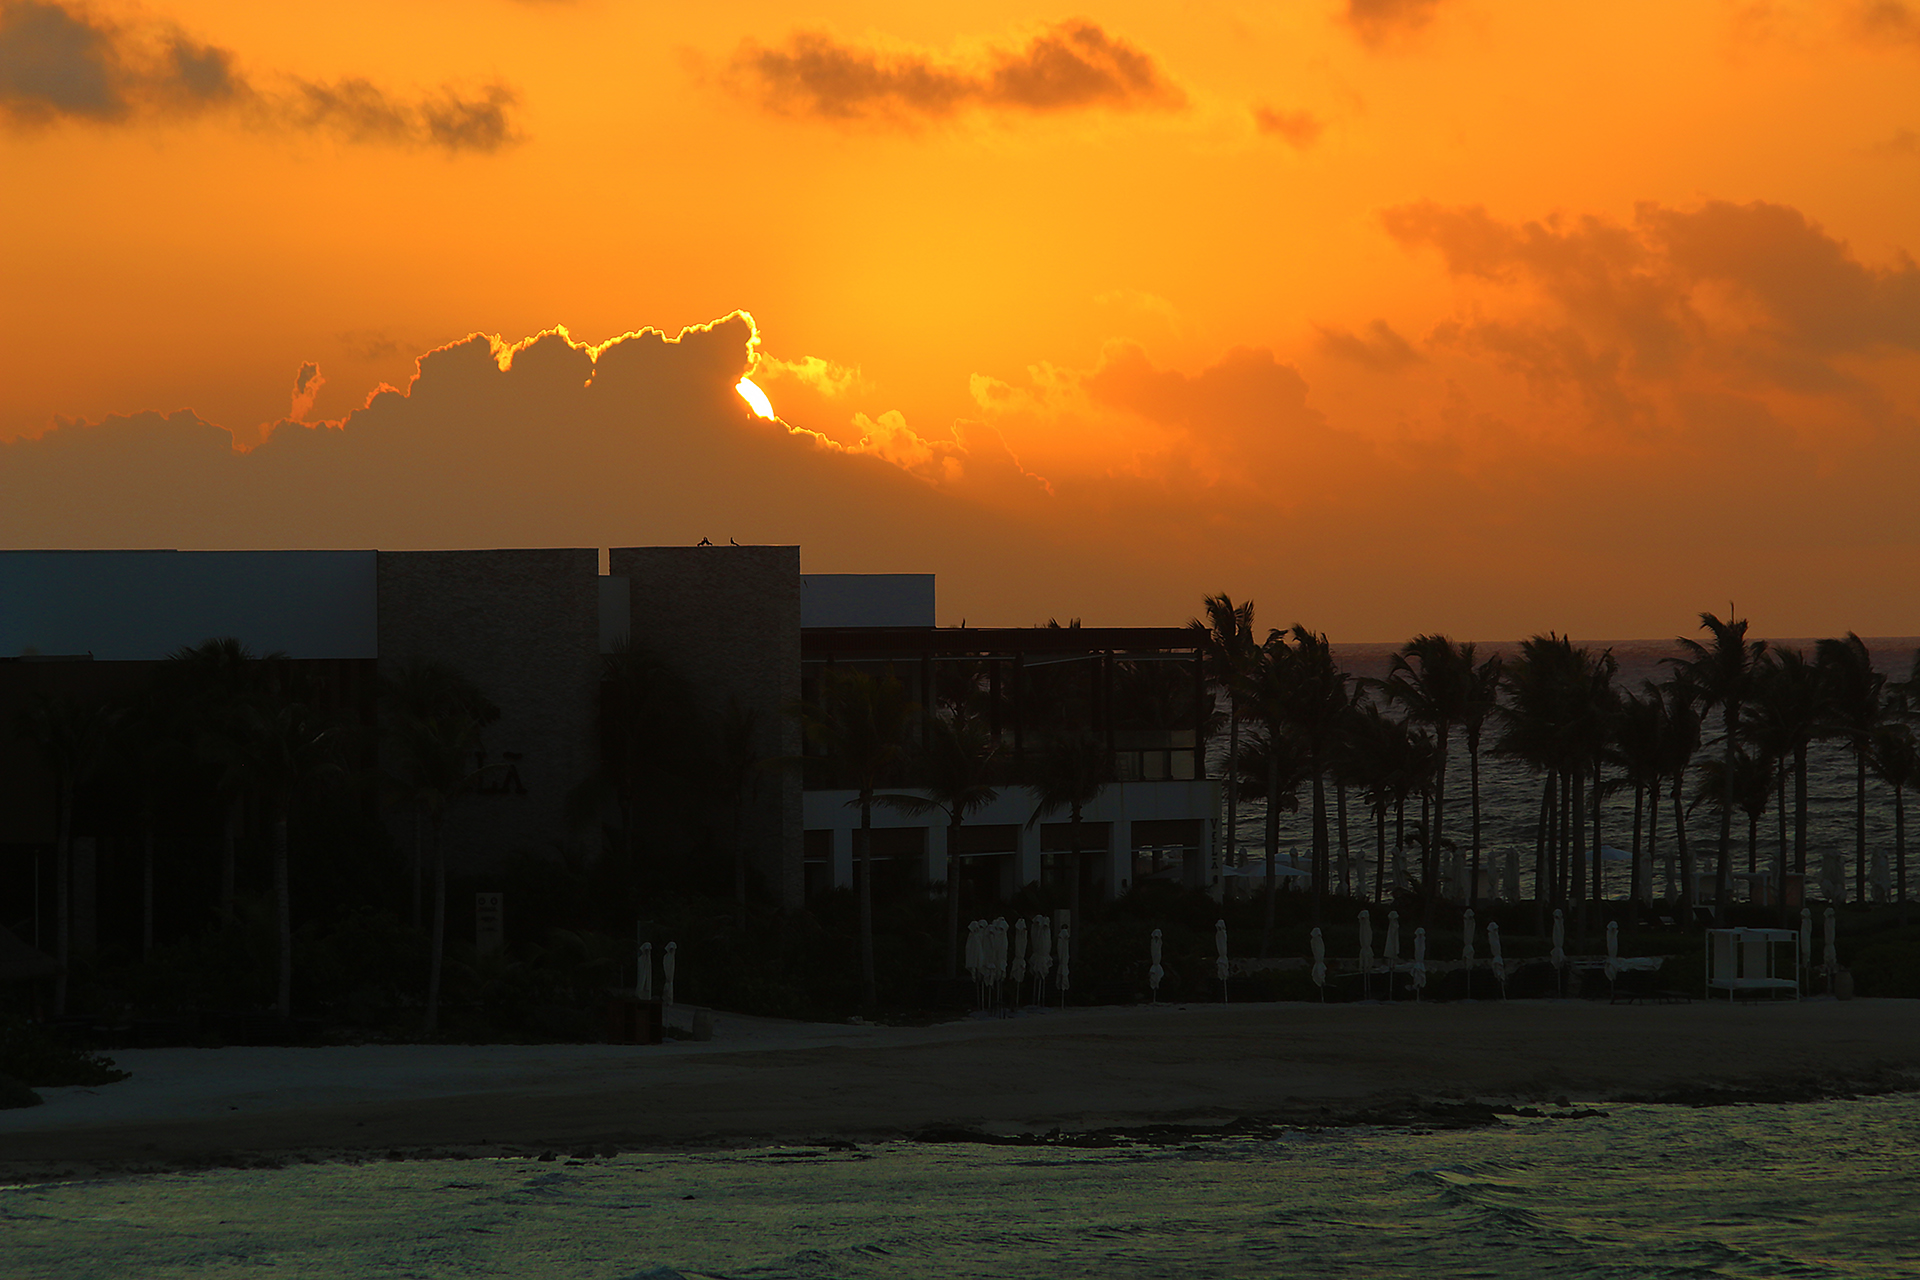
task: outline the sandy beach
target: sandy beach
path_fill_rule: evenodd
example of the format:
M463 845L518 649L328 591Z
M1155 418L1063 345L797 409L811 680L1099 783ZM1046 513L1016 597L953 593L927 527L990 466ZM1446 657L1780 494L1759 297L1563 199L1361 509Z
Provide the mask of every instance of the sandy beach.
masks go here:
M943 1126L1010 1134L1166 1123L1211 1124L1243 1118L1332 1119L1410 1098L1598 1102L1726 1086L1792 1096L1920 1078L1920 1001L1863 1000L1770 1005L1609 1006L1567 1001L1384 1006L1299 1004L1094 1008L904 1028L782 1022L716 1013L714 1040L647 1047L600 1045L476 1046L446 1045L130 1050L113 1055L133 1078L107 1087L43 1089L46 1106L0 1113L0 1177L15 1179L265 1160L550 1149L659 1149L896 1138Z

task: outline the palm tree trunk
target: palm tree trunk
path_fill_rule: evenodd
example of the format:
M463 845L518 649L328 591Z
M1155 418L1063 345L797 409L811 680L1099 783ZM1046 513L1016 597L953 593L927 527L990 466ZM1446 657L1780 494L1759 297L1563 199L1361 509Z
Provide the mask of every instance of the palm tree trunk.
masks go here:
M1070 876L1069 907L1071 930L1069 945L1072 951L1068 959L1077 961L1082 950L1081 937L1083 931L1081 913L1081 825L1082 813L1081 806L1076 802L1070 812L1069 835L1070 850L1069 861Z
M1442 718L1436 727L1436 738L1438 765L1434 785L1432 818L1428 828L1431 871L1428 880L1428 893L1429 903L1438 898L1442 860L1445 856L1443 838L1447 770L1450 746L1448 722ZM1431 904L1422 915L1431 917Z
M1536 831L1536 854L1534 899L1536 906L1536 933L1544 929L1545 903L1551 891L1551 878L1550 868L1552 823L1557 810L1555 790L1557 775L1553 770L1547 770L1543 784L1540 816Z
M1596 903L1604 901L1603 874L1603 841L1602 837L1603 793L1602 764L1596 755L1593 773L1593 822L1591 898Z
M1653 900L1654 869L1658 860L1658 816L1660 804L1659 776L1657 772L1647 783L1648 814L1646 879L1643 883L1643 903L1650 904ZM1669 866L1668 889L1672 888L1671 870Z
M1320 924L1325 881L1330 865L1331 854L1324 780L1324 775L1317 760L1313 764L1313 820L1314 866L1312 916L1314 925Z
M1685 770L1680 768L1673 776L1669 804L1674 826L1675 857L1680 869L1679 899L1688 924L1692 922L1695 907L1694 878L1686 837L1686 825L1683 794Z
M1349 837L1349 821L1346 786L1344 781L1336 779L1335 788L1339 855L1341 860L1339 867L1339 886L1343 896L1351 895L1351 859Z
M1237 853L1237 774L1239 723L1240 715L1236 699L1229 689L1229 749L1225 788L1226 826L1224 846L1221 861L1221 871L1233 862ZM1224 874L1219 879L1224 896Z
M960 866L958 848L962 819L956 814L950 822L947 844L946 877L946 935L947 939L946 978L953 979L958 977L961 955L959 919Z
M873 872L871 853L872 788L868 787L860 791L860 806L861 824L856 835L860 871L859 922L863 1009L870 1014L877 1010L877 993L872 912Z
M1386 823L1387 805L1386 800L1383 795L1375 805L1375 824L1377 863L1376 870L1375 901L1385 900L1385 889L1387 856Z
M1470 730L1468 736L1468 748L1470 771L1471 846L1468 903L1470 907L1477 907L1482 861L1482 820L1478 755L1478 730Z
M1787 927L1789 917L1785 889L1785 880L1789 862L1787 798L1788 766L1783 758L1778 764L1776 783L1776 807L1777 847L1773 877L1775 902L1779 909L1781 927Z
M1634 812L1632 834L1632 860L1630 873L1629 899L1636 904L1642 901L1642 833L1645 786L1637 781L1634 785Z
M1569 898L1577 901L1586 898L1586 854L1585 775L1584 770L1577 767L1571 771L1569 788L1571 803L1570 827L1571 841L1569 853L1572 879L1568 889Z
M1895 854L1896 900L1899 907L1899 925L1904 928L1908 923L1905 819L1904 814L1904 787L1896 782L1895 789L1896 847Z
M278 934L278 968L277 1011L283 1022L291 1020L291 974L292 954L289 881L289 845L287 803L283 800L278 804L273 823L274 869Z
M1795 747L1795 806L1794 871L1804 877L1807 869L1808 793L1807 744L1801 743Z
M236 889L237 837L242 818L242 797L235 795L229 802L222 833L221 848L220 915L223 923L230 924L233 920Z
M142 957L150 955L154 944L154 869L155 835L152 816L147 814L143 826L142 892Z
M56 1016L64 1016L67 1010L71 948L71 865L73 810L73 783L63 778L57 781L56 884L56 951L57 967L55 977L54 1012Z
M1264 837L1265 876L1263 922L1259 956L1263 959L1267 958L1270 940L1274 925L1276 908L1276 869L1279 832L1279 768L1276 744L1269 742L1266 790L1266 813Z
M1726 739L1723 754L1721 819L1715 873L1715 922L1723 928L1727 919L1733 810L1735 805L1734 784L1738 721L1734 703L1730 699L1726 704L1724 723Z
M1863 903L1868 899L1866 880L1867 876L1867 862L1865 832L1866 812L1866 752L1864 746L1856 749L1856 900Z
M432 876L433 922L425 1028L429 1034L437 1030L437 1016L443 964L446 917L446 867L440 818L436 815L430 825L430 850L433 868Z

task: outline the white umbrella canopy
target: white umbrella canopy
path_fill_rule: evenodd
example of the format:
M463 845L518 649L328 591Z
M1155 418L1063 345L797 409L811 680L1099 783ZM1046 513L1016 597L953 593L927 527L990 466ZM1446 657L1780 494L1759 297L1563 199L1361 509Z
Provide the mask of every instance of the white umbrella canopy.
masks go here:
M1501 984L1503 995L1505 974L1498 921L1490 921L1486 929L1490 958L1490 965Z
M1006 976L1008 965L1008 926L1004 916L994 919L989 928L987 947L987 963L989 982L998 983Z
M1426 931L1424 927L1417 927L1413 937L1413 959L1411 967L1411 982L1417 993L1426 984L1426 954L1427 946Z
M1028 924L1025 918L1017 918L1014 924L1013 955L1009 973L1010 978L1017 986L1025 981L1028 968L1027 959L1029 942Z
M1396 909L1388 913L1383 949L1383 956L1389 975L1397 968L1399 961L1398 955L1399 943L1399 915Z
M1837 911L1829 905L1824 912L1824 935L1823 958L1824 970L1830 977L1839 970L1836 942L1837 932Z
M1155 1000L1164 975L1164 969L1162 964L1163 946L1162 930L1155 928L1150 935L1150 965L1148 973L1150 987Z
M1470 964L1475 960L1475 949L1474 938L1476 923L1475 913L1471 907L1463 911L1463 941L1462 960Z
M1325 961L1325 946L1322 930L1316 926L1310 933L1310 944L1312 956L1312 965L1311 974L1313 982L1322 990L1323 1000L1327 974L1327 969Z
M1606 930L1607 959L1605 965L1605 973L1610 982L1616 978L1619 972L1618 955L1619 925L1617 921L1609 921Z
M677 942L670 941L666 945L662 959L663 986L662 991L663 1004L670 1006L675 1002L675 986L677 962Z
M642 942L638 949L635 993L638 1000L651 1000L653 992L653 975L652 946L651 942Z
M984 920L976 919L969 922L965 947L965 967L975 982L983 981L985 964L983 932L987 923Z

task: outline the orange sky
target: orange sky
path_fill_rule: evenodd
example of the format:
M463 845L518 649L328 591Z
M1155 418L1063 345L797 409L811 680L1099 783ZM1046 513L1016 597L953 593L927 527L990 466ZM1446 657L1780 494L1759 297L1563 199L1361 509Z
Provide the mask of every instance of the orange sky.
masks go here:
M1491 0L1324 0L1266 5L660 5L611 0L73 4L0 0L0 442L0 541L7 545L614 544L727 538L801 542L808 570L936 570L944 622L1179 622L1212 590L1255 597L1264 623L1304 622L1344 640L1395 639L1422 629L1493 638L1552 628L1591 638L1670 634L1731 601L1765 634L1919 634L1920 267L1920 2L1538 4ZM713 323L743 309L758 325L724 324L581 397L594 360L554 340L552 379L441 359L459 393L361 409L380 384L406 388L421 355L480 332L512 345L563 324L578 344ZM798 438L774 441L728 389L750 367ZM247 449L291 415L278 448L232 458L218 427Z

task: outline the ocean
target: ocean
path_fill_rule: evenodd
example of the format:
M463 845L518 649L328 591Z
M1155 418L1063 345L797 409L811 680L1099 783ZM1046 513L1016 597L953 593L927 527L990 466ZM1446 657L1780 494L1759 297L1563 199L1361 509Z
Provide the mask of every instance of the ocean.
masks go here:
M784 1148L540 1162L530 1158L303 1164L274 1169L221 1169L0 1188L0 1273L15 1280L160 1280L167 1277L525 1277L529 1280L884 1277L1569 1277L1910 1277L1920 1274L1920 1095L1706 1109L1645 1105L1611 1106L1585 1118L1505 1119L1490 1128L1431 1132L1377 1128L1287 1131L1270 1138L1100 1149L883 1143L847 1150Z
M1496 721L1485 732L1481 758L1483 842L1504 882L1506 859L1518 859L1522 898L1532 898L1535 839L1543 781L1522 765L1494 751L1500 730ZM1853 756L1842 743L1816 742L1809 751L1808 895L1821 900L1821 871L1843 870L1846 900L1854 900L1855 766ZM1672 672L1665 660L1680 652L1672 640L1575 641L1594 652L1611 651L1619 664L1615 688L1639 693L1644 681L1665 679ZM1449 758L1447 814L1443 833L1466 853L1470 835L1468 763L1463 737L1455 731ZM1880 855L1889 874L1894 864L1895 820L1892 793L1869 775L1866 829L1869 858ZM1634 796L1609 769L1601 811L1602 843L1631 850ZM1264 857L1265 803L1250 799L1242 802L1234 836L1241 863L1252 870ZM1396 644L1334 644L1334 658L1352 676L1385 677ZM1893 681L1907 679L1920 637L1866 638L1876 669ZM1282 857L1306 867L1311 846L1310 805L1303 791L1301 808L1280 817ZM1701 870L1711 872L1718 834L1718 814L1704 805L1688 818L1689 846ZM1350 855L1372 868L1375 852L1371 811L1350 795ZM1657 898L1670 895L1664 865L1673 840L1670 811L1662 799L1654 890ZM1758 869L1769 869L1778 846L1777 816L1771 805L1760 825ZM1708 716L1695 766L1717 756L1721 727L1718 712ZM1609 862L1605 869L1608 897L1624 898L1628 891L1627 862ZM1745 814L1735 814L1732 869L1746 870L1747 828ZM1210 768L1223 768L1226 746L1224 732L1210 742ZM1517 643L1478 644L1478 657L1518 652ZM1816 641L1790 638L1769 643L1812 654ZM1920 843L1910 853L1909 894L1920 879ZM1788 842L1792 840L1792 782L1788 790ZM1408 823L1418 819L1417 800L1409 804ZM1697 772L1689 777L1688 796L1698 781ZM1389 814L1390 859L1393 832Z

